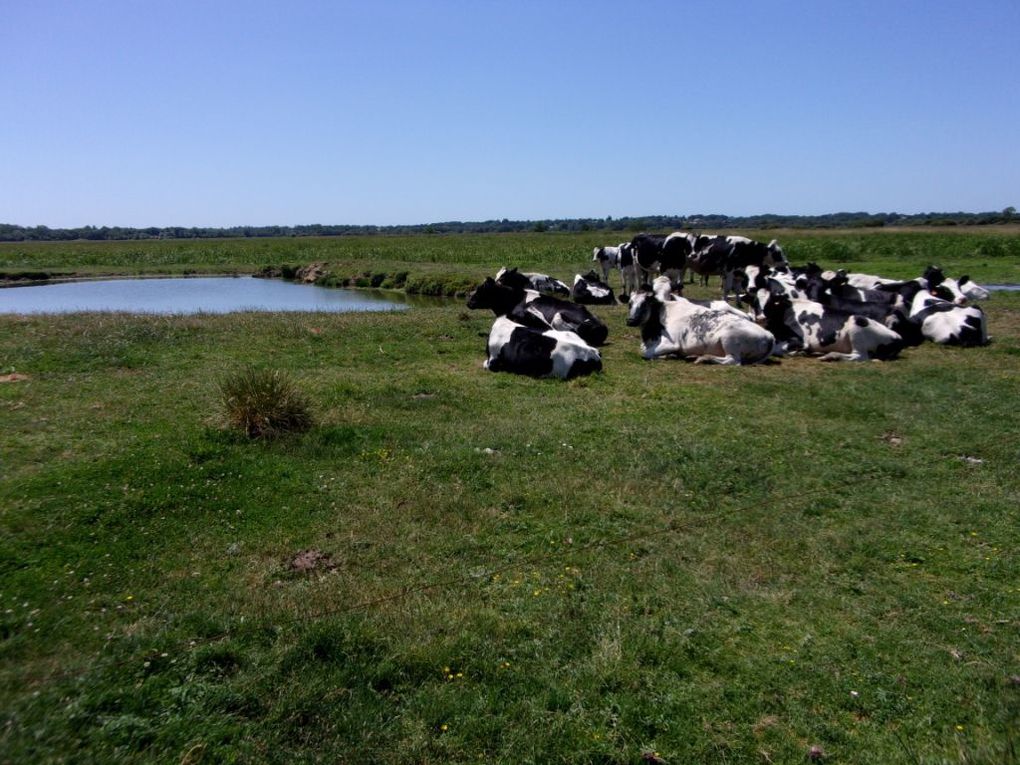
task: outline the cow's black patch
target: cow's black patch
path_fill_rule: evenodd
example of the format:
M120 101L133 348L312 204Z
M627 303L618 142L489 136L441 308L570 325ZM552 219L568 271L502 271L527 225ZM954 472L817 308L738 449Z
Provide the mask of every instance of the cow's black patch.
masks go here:
M859 327L867 327L869 322L868 318L856 314L853 318L855 324Z
M602 361L597 357L592 359L578 359L572 364L567 374L566 379L570 379L579 376L591 374L602 370Z
M810 328L822 322L822 317L803 309L797 317L797 322L806 328Z
M971 347L983 345L985 341L982 336L981 327L982 322L978 316L971 315L966 317L955 339L955 344L967 347Z
M687 259L691 252L691 246L690 242L686 236L675 236L665 240L661 248L660 261L661 270L674 269L682 270L686 267Z
M500 349L495 359L490 360L489 369L493 371L504 371L536 377L544 376L550 374L553 368L552 353L556 346L556 340L539 332L528 328L515 328L509 338Z
M871 356L880 360L889 360L897 357L904 346L903 341L895 341L884 344L878 346L871 351Z
M575 332L588 343L596 346L604 343L608 335L608 327L583 306L558 298L542 295L525 304L518 304L507 314L509 318L524 325L542 329L553 328L553 322L557 320L565 325L557 328L565 328ZM542 317L535 316L535 311Z
M642 233L637 235L632 239L631 243L635 259L642 268L646 270L650 270L660 261L662 250L662 246L666 238L665 236L657 235L651 235Z

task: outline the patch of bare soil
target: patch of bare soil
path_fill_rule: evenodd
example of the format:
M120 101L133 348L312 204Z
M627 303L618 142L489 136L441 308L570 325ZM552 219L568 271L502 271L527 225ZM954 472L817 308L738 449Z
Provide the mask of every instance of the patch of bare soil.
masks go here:
M301 573L336 569L336 565L330 556L320 550L314 548L310 548L299 552L290 560L288 566L290 570Z

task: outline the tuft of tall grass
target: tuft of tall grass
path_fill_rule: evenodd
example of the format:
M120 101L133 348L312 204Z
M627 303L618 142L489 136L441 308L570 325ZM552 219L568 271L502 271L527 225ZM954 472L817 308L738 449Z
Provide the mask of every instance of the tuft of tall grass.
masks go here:
M308 431L313 422L307 400L286 374L279 370L267 370L248 366L225 377L220 383L220 390L228 427L242 431L250 438L274 438L285 434Z

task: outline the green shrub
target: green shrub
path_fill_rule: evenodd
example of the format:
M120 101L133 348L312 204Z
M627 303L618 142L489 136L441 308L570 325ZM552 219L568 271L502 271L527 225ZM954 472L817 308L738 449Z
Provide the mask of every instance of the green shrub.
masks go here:
M273 438L291 432L304 432L312 426L312 420L307 401L285 374L278 370L261 370L250 366L228 376L220 382L220 390L228 426L242 431L250 438Z

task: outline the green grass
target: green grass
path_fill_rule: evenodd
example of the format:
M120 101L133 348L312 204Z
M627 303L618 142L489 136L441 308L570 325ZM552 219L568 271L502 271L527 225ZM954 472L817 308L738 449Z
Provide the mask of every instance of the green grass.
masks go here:
M592 247L630 239L631 232L577 234L528 234L413 236L93 242L0 243L0 276L42 272L56 275L222 273L250 273L262 267L327 262L339 281L369 286L373 276L380 275L380 281L405 273L409 292L437 292L436 284L459 291L480 273L487 274L507 264L551 273L567 280L591 267ZM944 232L910 230L866 232L828 231L740 231L758 239L779 238L793 263L810 261L861 271L865 265L893 277L915 277L929 264L938 263L951 275L967 274L977 281L1020 281L1020 230L1015 226L965 228Z
M622 306L598 309L611 328L603 374L566 383L486 373L481 368L490 316L454 305L420 306L402 314L0 317L0 373L16 370L30 379L0 386L0 762L134 762L639 763L656 751L665 762L803 762L814 744L830 763L1009 763L1017 760L1020 591L1017 560L1020 361L1020 296L998 294L987 305L993 345L969 350L923 346L888 364L827 365L808 358L736 370L641 360ZM285 371L310 402L316 425L308 432L262 444L220 429L218 380L246 364ZM321 550L330 563L310 573L290 567L296 553ZM534 263L563 274L574 264L565 254L537 254ZM443 267L472 274L493 264L451 257ZM989 258L1003 282L1016 261ZM124 268L114 251L94 268Z

